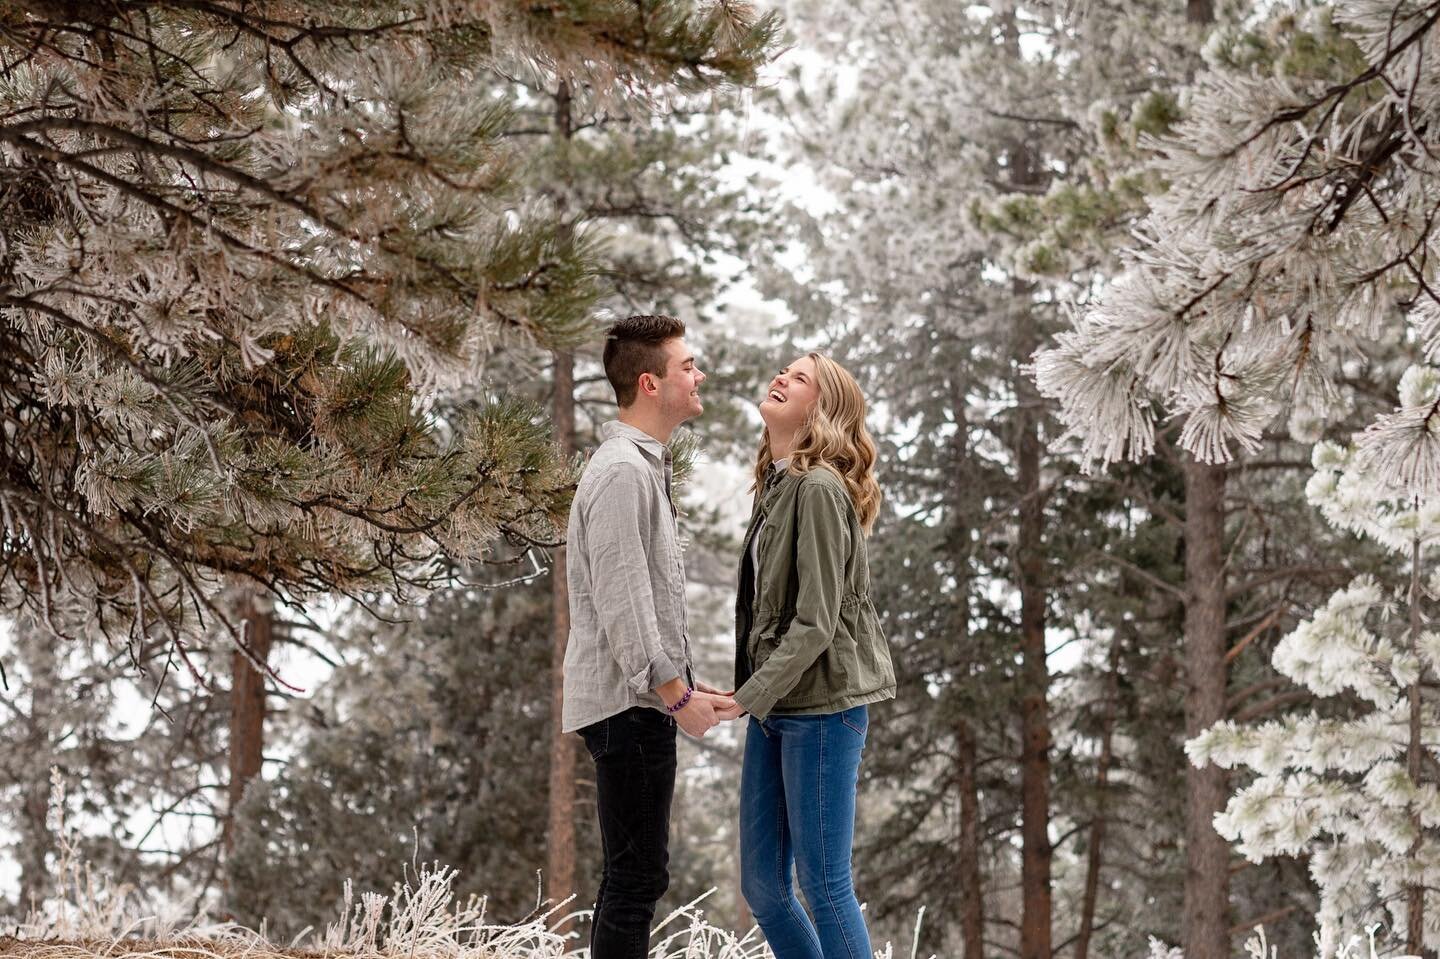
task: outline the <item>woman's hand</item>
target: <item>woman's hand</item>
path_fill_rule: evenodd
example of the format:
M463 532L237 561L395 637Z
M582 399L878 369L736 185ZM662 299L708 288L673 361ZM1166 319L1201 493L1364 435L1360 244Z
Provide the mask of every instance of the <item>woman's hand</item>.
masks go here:
M705 683L697 681L694 687L699 691L720 696L729 697L733 696L734 690L721 690L713 687Z

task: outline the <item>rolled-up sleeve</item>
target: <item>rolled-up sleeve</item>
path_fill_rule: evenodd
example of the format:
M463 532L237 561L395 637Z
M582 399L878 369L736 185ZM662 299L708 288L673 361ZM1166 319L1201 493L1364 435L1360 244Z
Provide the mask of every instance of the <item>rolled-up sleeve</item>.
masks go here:
M820 485L806 483L797 493L796 546L798 590L794 618L778 641L778 647L734 695L735 701L754 717L763 720L834 641L845 582L845 564L849 554L850 536L847 505L838 493Z
M610 651L621 668L627 684L636 694L648 692L680 676L680 672L662 647L646 544L651 541L644 499L648 480L640 467L624 462L611 465L600 478L586 515L589 571L596 612Z

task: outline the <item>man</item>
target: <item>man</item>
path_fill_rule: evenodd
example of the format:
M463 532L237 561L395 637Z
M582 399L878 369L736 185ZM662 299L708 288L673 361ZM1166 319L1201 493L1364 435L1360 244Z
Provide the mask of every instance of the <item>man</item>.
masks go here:
M632 316L609 329L603 355L605 372L620 405L619 419L603 426L604 440L585 468L573 501L567 536L571 627L564 666L562 730L579 731L596 765L597 804L605 859L591 933L592 959L641 959L647 955L650 926L658 902L668 886L668 826L676 772L675 726L698 739L719 722L741 714L732 697L703 684L693 684L686 622L684 569L671 494L672 460L667 444L675 428L703 411L698 389L705 379L684 341L685 324L668 316Z

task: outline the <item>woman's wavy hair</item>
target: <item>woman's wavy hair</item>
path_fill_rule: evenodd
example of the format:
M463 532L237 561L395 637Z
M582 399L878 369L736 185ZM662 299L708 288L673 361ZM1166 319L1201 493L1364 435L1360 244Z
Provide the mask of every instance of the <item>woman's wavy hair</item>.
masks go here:
M858 383L843 366L823 354L812 352L807 354L816 366L818 395L810 415L798 431L787 465L787 472L798 475L817 468L828 468L842 479L853 503L860 523L866 534L870 533L880 508L882 494L874 473L876 446L865 425L866 404ZM762 434L754 472L755 489L760 489L772 464L768 425Z

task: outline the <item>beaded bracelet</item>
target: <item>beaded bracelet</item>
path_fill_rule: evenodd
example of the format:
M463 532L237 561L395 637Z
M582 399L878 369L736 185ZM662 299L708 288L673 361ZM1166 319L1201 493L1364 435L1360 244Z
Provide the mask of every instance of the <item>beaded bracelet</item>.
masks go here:
M693 692L693 688L687 686L686 690L682 697L673 704L666 707L667 713L672 715L678 712L686 706L690 700Z

